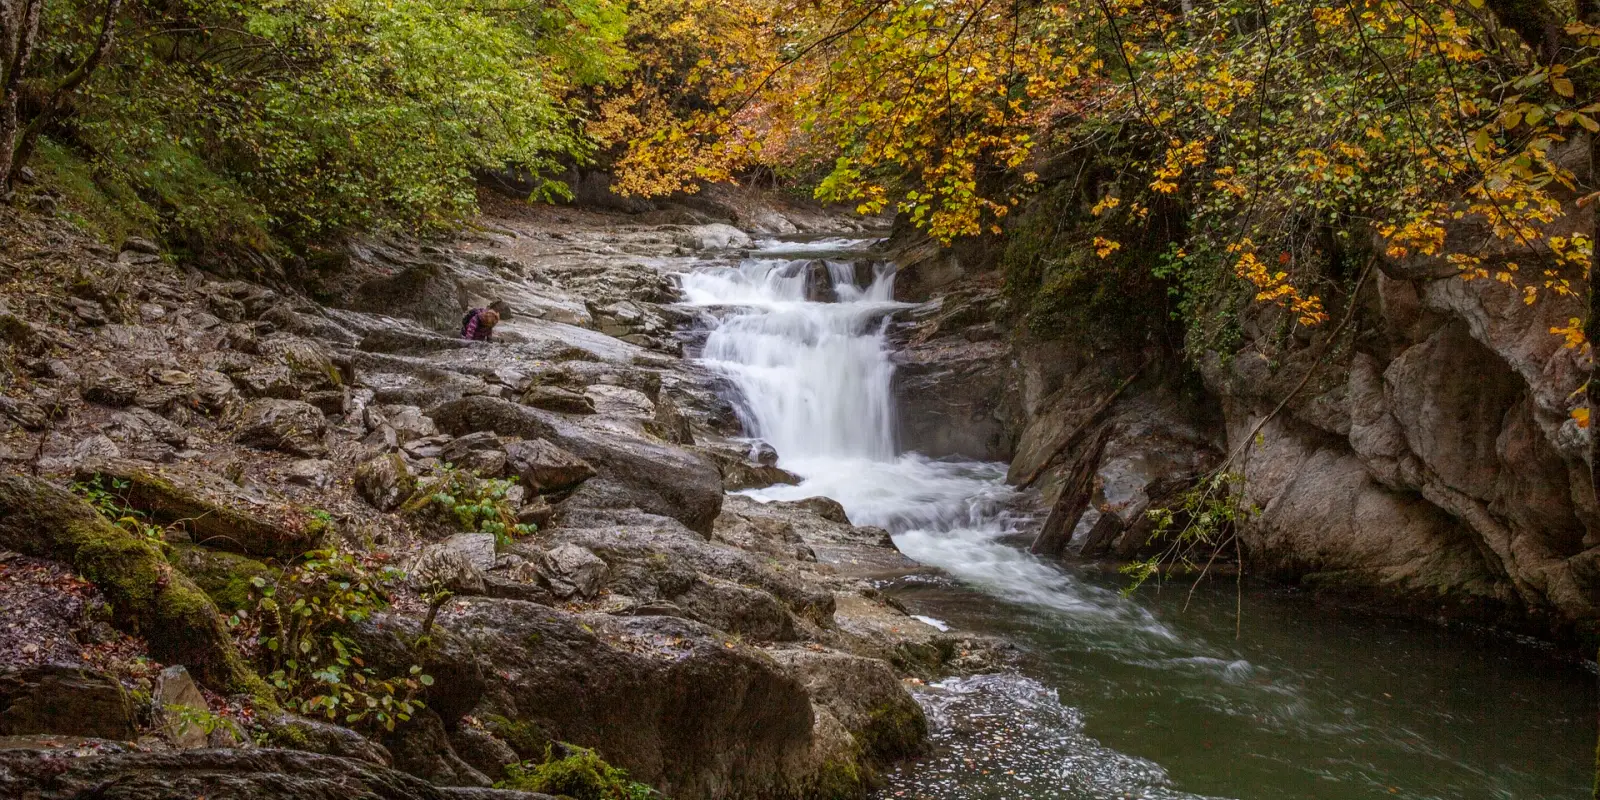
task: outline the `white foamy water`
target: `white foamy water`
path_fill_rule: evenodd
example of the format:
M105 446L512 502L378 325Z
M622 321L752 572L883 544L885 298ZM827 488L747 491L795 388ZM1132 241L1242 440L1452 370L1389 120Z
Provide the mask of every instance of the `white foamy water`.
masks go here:
M728 375L740 390L739 412L748 431L772 444L791 470L804 461L844 459L885 460L894 457L894 423L891 384L893 367L884 340L885 315L903 305L891 301L892 274L874 275L864 289L857 286L853 263L755 257L736 268L707 268L683 276L683 290L689 304L722 308L723 317L706 342L703 360ZM830 289L841 302L825 303L807 301L808 285Z
M893 270L879 268L874 275L859 275L853 261L828 259L861 243L838 239L804 243L768 243L736 267L701 268L681 278L687 303L713 310L717 321L706 342L701 360L726 375L738 389L737 407L747 432L770 443L780 455L780 465L805 479L799 486L776 486L749 494L759 499L786 500L822 495L838 500L855 523L888 528L901 550L917 561L945 569L970 584L1002 598L1063 612L1064 625L1092 624L1145 631L1155 646L1174 637L1149 612L1109 591L1084 584L1004 541L1031 518L1015 511L1016 493L1004 483L1005 465L924 457L915 453L899 453L894 438L893 356L885 335L889 315L907 305L893 301Z

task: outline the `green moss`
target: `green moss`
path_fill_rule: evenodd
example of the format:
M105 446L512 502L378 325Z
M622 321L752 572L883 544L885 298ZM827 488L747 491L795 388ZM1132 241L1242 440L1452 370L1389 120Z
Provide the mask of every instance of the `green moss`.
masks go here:
M275 575L274 570L264 563L247 557L192 545L174 545L168 559L200 587L221 610L230 612L253 606L251 579L258 577L271 581Z
M97 168L93 162L48 138L40 138L31 166L38 172L41 183L60 192L64 199L60 208L61 215L104 242L115 245L132 235L152 236L158 231L160 220L157 210L142 200L134 189L109 171Z
M156 470L120 464L102 473L80 474L80 481L97 481L107 477L127 484L119 492L121 502L160 523L183 526L196 542L217 548L241 551L263 556L292 557L317 547L331 530L332 519L296 505L278 502L261 514L245 512L208 496L203 489L190 489Z
M870 712L867 724L855 735L867 756L883 764L920 752L926 743L927 729L926 718L918 705L906 696L886 703Z
M533 758L547 751L552 741L541 726L536 723L520 720L514 720L498 715L489 715L484 718L484 726L507 743L519 756L525 759Z
M822 764L816 773L814 785L808 795L819 800L858 800L865 797L867 787L856 764L847 760L830 759Z
M111 605L113 623L129 633L146 638L156 658L190 667L202 683L220 691L246 693L258 698L266 708L273 709L271 690L245 662L232 641L217 610L205 593L169 564L158 545L109 523L85 502L70 493L45 482L21 476L0 477L0 545L38 557L51 558L72 564L77 573L97 586Z
M563 744L563 749L571 754L561 758L554 757L554 747L547 750L544 762L531 766L526 762L507 766L507 772L510 777L500 785L504 788L569 797L575 800L645 800L656 795L648 786L628 779L626 772L608 764L593 750Z
M313 743L303 728L293 725L274 725L269 727L266 736L267 742L275 746L287 749L304 750L309 750L313 747Z
M336 529L336 524L332 518L324 513L323 514L311 513L307 518L304 528L313 543L320 544L324 542L330 534L334 533Z

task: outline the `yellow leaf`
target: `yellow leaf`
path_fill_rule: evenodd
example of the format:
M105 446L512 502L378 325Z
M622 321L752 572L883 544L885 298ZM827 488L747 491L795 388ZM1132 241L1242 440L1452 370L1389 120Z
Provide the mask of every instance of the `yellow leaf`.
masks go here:
M1552 78L1551 84L1555 91L1560 95L1564 97L1572 97L1574 94L1574 86L1571 80L1563 77Z

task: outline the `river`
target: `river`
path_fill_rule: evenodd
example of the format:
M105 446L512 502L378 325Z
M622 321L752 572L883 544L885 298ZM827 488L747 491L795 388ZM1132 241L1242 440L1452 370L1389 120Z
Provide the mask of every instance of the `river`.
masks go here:
M1335 608L1258 583L1152 586L1126 598L1122 578L1037 560L1020 547L1037 523L1033 498L1004 485L1004 465L933 459L895 449L892 351L885 331L894 310L892 269L859 275L869 266L850 257L864 242L838 240L767 242L738 263L702 265L681 277L686 304L702 308L710 331L698 357L730 380L746 432L775 446L781 463L805 482L751 493L762 499L795 499L822 494L840 501L856 523L887 527L903 552L949 576L902 581L887 588L917 612L939 623L1010 638L1024 653L1018 671L941 681L918 692L932 724L933 751L894 773L881 797L956 800L1167 798L1400 798L1452 800L1589 797L1596 695L1591 669L1529 643L1423 623L1390 620Z

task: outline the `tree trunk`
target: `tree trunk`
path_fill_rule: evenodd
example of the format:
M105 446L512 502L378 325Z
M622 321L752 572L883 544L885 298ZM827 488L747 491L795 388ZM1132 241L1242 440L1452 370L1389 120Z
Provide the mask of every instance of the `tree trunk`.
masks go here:
M16 171L15 150L21 128L18 113L18 94L36 41L43 0L12 0L7 0L0 8L0 38L4 43L0 53L5 58L0 64L0 182L0 195L9 190L11 185L11 175Z
M25 128L18 131L15 116L15 97L11 98L9 138L4 128L0 128L0 142L10 141L10 146L5 149L9 160L0 171L0 188L7 189L14 185L22 169L31 157L39 135L56 117L65 99L69 96L91 76L114 44L115 22L124 0L107 0L94 46L83 62L63 79L40 111Z

